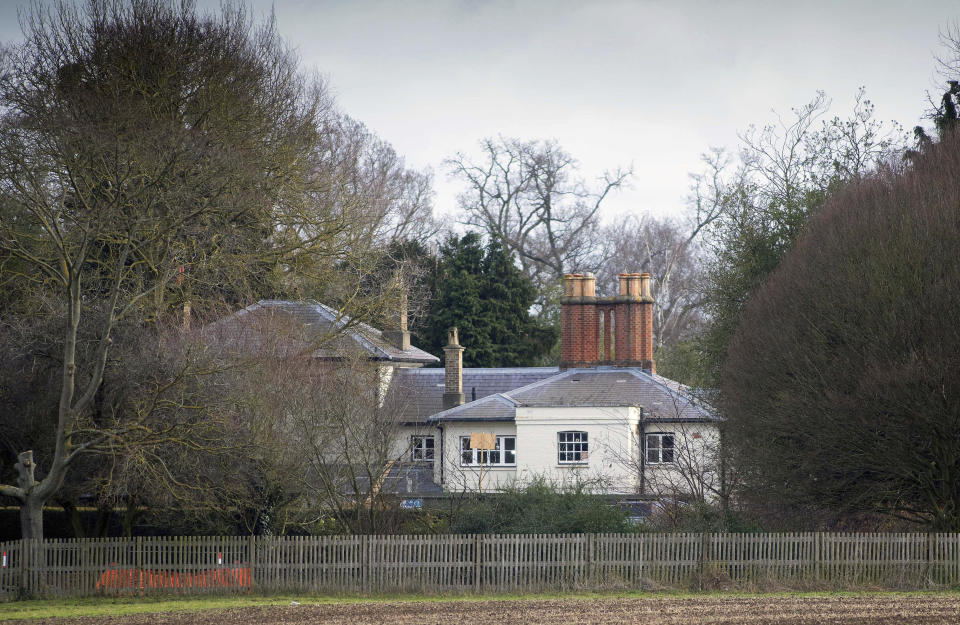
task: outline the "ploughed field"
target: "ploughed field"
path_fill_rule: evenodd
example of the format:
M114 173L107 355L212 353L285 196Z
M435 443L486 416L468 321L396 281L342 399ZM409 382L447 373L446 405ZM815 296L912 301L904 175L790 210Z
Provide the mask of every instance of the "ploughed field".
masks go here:
M88 625L94 624L127 625L165 624L170 625L320 625L420 625L462 623L530 624L536 623L566 625L573 623L608 624L635 623L646 625L684 625L748 623L752 625L781 624L828 624L847 625L902 624L921 625L932 624L957 625L960 621L960 594L903 595L879 593L847 596L719 596L667 597L486 600L345 602L317 605L308 604L238 608L190 612L149 613L109 617L88 617L15 621L6 622Z

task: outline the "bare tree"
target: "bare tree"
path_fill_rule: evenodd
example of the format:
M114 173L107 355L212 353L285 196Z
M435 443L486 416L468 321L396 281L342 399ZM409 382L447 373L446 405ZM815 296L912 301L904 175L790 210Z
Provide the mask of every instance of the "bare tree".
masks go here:
M708 505L719 503L726 505L729 493L729 478L722 454L720 431L721 422L713 416L712 408L689 388L681 384L664 381L672 386L668 405L656 404L656 412L643 410L637 424L623 423L624 430L629 432L629 441L606 446L606 451L618 467L626 470L628 475L632 476L640 495L665 501L692 502Z
M358 232L369 240L368 244L383 246L391 242L412 240L422 243L430 241L439 230L439 225L432 217L432 181L430 173L408 169L393 147L372 133L360 122L341 113L332 116L324 122L318 162L315 174L316 201L351 215L353 221L364 224L366 228Z
M244 245L224 245L244 232L255 231L274 271L286 278L328 266L339 257L330 246L344 239L344 216L318 213L305 201L315 160L319 121L329 105L322 87L303 78L290 51L282 44L271 21L256 28L241 9L224 9L219 17L197 17L190 2L174 6L158 1L92 0L80 10L63 4L50 13L38 8L23 23L27 41L4 54L0 83L0 201L5 217L0 224L0 248L16 273L3 277L32 289L32 301L49 303L48 311L64 318L58 341L60 378L50 384L59 401L49 431L51 456L39 460L30 450L19 454L16 484L0 485L0 493L21 502L22 536L42 537L42 507L60 489L75 462L82 455L148 431L144 419L154 413L155 403L105 422L92 419L119 323L145 318L151 298L177 284L185 266L201 261L215 267L234 249L242 260Z
M617 292L618 274L624 270L650 272L655 286L653 291L656 302L654 309L654 325L655 345L657 349L671 345L696 333L703 320L703 299L704 261L696 238L682 226L673 220L629 215L602 229L606 247L606 261L597 274L600 289L613 295Z
M403 393L384 393L381 369L364 354L344 352L343 357L334 365L314 367L306 365L311 384L303 384L303 376L295 376L296 384L284 384L277 408L302 452L298 457L302 484L309 508L318 512L320 518L329 517L335 519L341 527L355 532L390 533L396 531L399 502L396 494L398 480L402 480L405 461L410 457L409 441L401 422L402 403L410 399Z
M483 158L476 162L461 153L446 162L448 172L467 187L459 197L459 205L466 215L465 223L480 228L490 236L500 239L508 250L517 254L521 266L543 294L545 285L560 279L571 268L596 270L601 262L598 239L600 210L604 200L621 187L632 174L631 170L619 169L607 172L593 188L577 176L577 161L552 141L525 141L502 138L482 140Z
M705 229L704 246L711 254L706 291L710 323L700 343L706 356L702 376L715 385L730 337L735 330L743 304L777 265L804 230L811 215L819 211L828 195L843 184L901 159L894 157L904 144L902 129L896 123L884 124L873 119L873 106L860 89L856 96L852 113L846 118L834 117L824 120L831 102L820 92L809 103L795 109L789 118L777 117L776 123L750 129L741 135L741 147L737 159L725 158L722 152L716 152L717 158L708 158L705 174L697 178L696 195L708 209L718 205L720 216Z

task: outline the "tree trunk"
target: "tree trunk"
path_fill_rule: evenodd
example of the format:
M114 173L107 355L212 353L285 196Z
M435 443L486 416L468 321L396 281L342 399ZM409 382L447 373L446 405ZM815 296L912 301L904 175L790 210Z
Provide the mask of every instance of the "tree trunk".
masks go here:
M65 514L69 519L75 538L86 538L86 533L79 510L74 502L69 500L59 499L55 501L64 509Z
M95 526L93 532L93 536L100 538L104 538L109 536L110 527L113 515L113 506L109 504L101 504L97 508Z
M25 539L43 539L43 510L44 502L40 501L35 497L28 495L25 501L21 503L20 511L21 531L21 537Z
M17 481L20 492L19 498L21 503L20 509L21 539L43 539L43 507L46 500L41 498L33 491L36 485L35 476L35 468L32 451L26 451L18 454L18 462L14 465L18 475Z
M123 536L127 538L132 538L133 534L133 527L139 515L139 506L135 497L131 497L127 499L125 511L121 523Z

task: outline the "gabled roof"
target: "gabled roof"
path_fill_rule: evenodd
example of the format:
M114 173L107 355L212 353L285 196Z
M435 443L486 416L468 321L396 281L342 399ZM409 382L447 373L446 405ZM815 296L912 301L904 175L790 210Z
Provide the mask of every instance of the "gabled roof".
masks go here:
M714 414L679 383L632 368L571 369L516 389L439 412L431 417L430 421L491 420L513 420L518 407L608 407L631 406L643 408L645 420L717 420Z
M484 398L445 410L431 417L431 421L513 421L515 417L517 404L509 395L498 393Z
M407 363L428 364L440 362L438 358L413 346L406 350L399 349L383 337L382 331L355 320L330 307L315 301L261 300L222 319L204 329L205 333L214 334L230 347L245 352L269 350L277 356L310 355L316 358L338 358L347 350L360 349L367 352L372 359Z
M445 372L443 368L404 368L395 370L391 383L390 392L392 405L396 406L402 420L409 422L421 422L444 409L442 399L445 388ZM560 369L556 367L520 367L516 368L466 368L462 370L463 380L462 384L465 397L469 403L474 397L479 400L494 394L510 391L556 375Z

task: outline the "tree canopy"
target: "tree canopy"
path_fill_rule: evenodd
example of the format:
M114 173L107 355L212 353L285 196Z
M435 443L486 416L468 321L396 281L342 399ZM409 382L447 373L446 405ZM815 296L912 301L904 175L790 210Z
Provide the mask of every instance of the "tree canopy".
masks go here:
M708 227L707 245L714 254L708 264L705 294L710 322L699 343L704 355L705 370L702 375L708 384L715 385L731 337L741 323L740 310L803 233L810 218L819 212L826 198L845 182L866 174L888 159L902 140L900 126L882 124L873 118L873 106L862 90L857 93L853 110L847 118L824 118L831 103L822 92L806 104L793 110L793 117L762 127L752 127L741 136L741 149L737 159L732 159L721 150L705 156L706 171L695 178L694 195L696 204L716 207L713 212L719 216Z
M924 522L939 530L960 531L960 378L960 334L956 322L960 301L960 210L960 193L955 182L960 174L960 142L950 137L927 151L911 170L901 174L886 170L850 184L832 197L744 309L741 324L732 339L721 379L721 404L728 419L726 440L748 489L774 500L854 512L881 511Z
M455 326L459 328L460 343L465 347L464 366L483 367L529 366L547 354L556 342L557 334L554 328L541 326L531 312L537 293L533 284L514 263L513 256L505 250L497 239L492 239L485 246L478 234L470 233L460 237L451 235L440 248L436 274L434 278L432 309L424 321L422 333L424 349L439 354L446 343L448 328Z
M50 409L35 431L43 440L22 441L2 431L6 453L20 456L15 471L4 471L0 493L21 503L23 537L42 536L42 506L61 489L80 456L93 452L130 458L150 446L202 445L195 426L210 424L184 382L201 371L182 341L170 342L184 310L206 314L268 296L315 297L349 310L367 310L395 283L381 280L381 291L358 291L386 242L409 231L429 232L429 176L409 172L391 148L335 109L324 85L299 71L297 58L279 36L272 20L255 23L242 7L224 6L218 13L199 15L192 2L170 3L159 0L90 0L78 6L35 7L23 21L25 42L4 50L0 75L0 278L13 305L3 311L3 352L18 352L4 367L39 361L41 392L56 400L35 402ZM164 358L178 353L186 358L163 367L142 368L130 360L159 349ZM22 353L21 329L46 327L31 353ZM4 423L15 423L17 406L4 406ZM191 431L171 432L180 423Z

